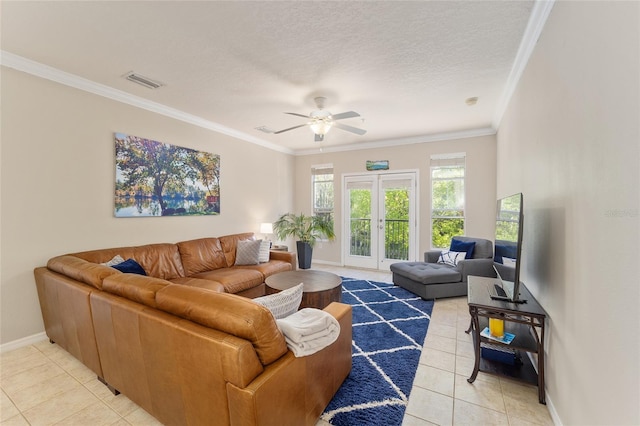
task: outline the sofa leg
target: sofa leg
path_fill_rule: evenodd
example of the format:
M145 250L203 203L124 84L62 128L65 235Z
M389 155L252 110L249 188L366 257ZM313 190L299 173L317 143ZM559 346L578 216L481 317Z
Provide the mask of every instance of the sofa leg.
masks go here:
M98 376L97 375L97 379L102 383L116 396L120 394L120 392L112 386L105 381L102 377Z
M50 344L56 344L54 343L56 342L51 339L49 339Z

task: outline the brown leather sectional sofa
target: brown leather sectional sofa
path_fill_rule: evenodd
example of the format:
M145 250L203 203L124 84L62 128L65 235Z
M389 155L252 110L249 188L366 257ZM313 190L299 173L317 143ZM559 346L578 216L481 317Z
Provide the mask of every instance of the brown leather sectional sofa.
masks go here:
M258 265L234 266L236 245L239 240L253 238L252 233L180 242L89 251L53 257L45 267L36 268L34 272L47 336L81 361L112 389L121 392L163 423L170 425L313 425L349 373L351 366L351 306L335 302L324 309L340 321L341 331L338 340L326 348L310 356L297 358L288 349L272 315L266 308L253 302L250 298L264 295L264 278L277 272L295 269L295 254L272 251L269 262ZM148 276L123 273L102 264L117 255L135 259L144 269Z

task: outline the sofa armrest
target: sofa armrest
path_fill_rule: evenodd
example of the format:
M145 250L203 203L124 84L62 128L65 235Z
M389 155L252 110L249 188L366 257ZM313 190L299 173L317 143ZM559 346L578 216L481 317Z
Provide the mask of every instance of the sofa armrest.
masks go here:
M458 271L462 274L462 281L466 282L469 275L477 276L492 277L496 277L495 273L493 269L493 259L466 259L460 261L457 266Z
M442 252L442 250L429 250L424 253L424 261L428 263L437 263L438 260Z
M339 302L333 302L324 308L324 311L330 314L337 319L341 326L341 329L345 328L349 331L352 327L352 309L351 305ZM351 341L351 337L347 340Z
M282 251L270 250L270 260L279 260L289 262L292 266L292 270L296 271L297 267L296 254L292 252Z
M340 334L337 340L328 347L318 353L312 355L311 359L308 360L309 366L315 364L317 368L311 368L311 371L317 372L324 371L331 371L333 376L338 382L338 388L351 371L352 361L352 306L341 302L333 302L324 308L324 311L330 314L337 319L340 326ZM317 377L313 379L321 382L321 377ZM324 370L325 366L329 370Z
M92 286L98 289L102 289L102 282L106 277L117 274L121 274L121 272L111 267L87 261L72 255L62 255L50 259L47 264L47 268L51 270L76 280Z
M352 309L350 305L334 302L327 306L324 310L336 318L340 324L340 334L337 340L329 346L309 356L296 358L290 350L283 356L271 364L264 366L264 371L245 388L241 388L230 383L226 386L229 405L230 423L241 425L267 424L290 425L315 425L323 410L328 404L350 372L352 364Z

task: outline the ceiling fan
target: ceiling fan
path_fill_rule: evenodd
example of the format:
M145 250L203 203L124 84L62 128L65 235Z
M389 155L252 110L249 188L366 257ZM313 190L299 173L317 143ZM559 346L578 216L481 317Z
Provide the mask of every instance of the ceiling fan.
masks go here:
M275 131L274 134L278 134L306 126L309 126L315 137L316 142L324 141L324 137L332 127L334 127L360 135L364 135L366 130L361 129L337 122L339 120L361 116L358 113L351 111L333 115L328 111L323 109L326 97L316 97L314 100L318 109L312 112L308 115L286 112L286 114L302 117L308 119L306 123L278 131Z

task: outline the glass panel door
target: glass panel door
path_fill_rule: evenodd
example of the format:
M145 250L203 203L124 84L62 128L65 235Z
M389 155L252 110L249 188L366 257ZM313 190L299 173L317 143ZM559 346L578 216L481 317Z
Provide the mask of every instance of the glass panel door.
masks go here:
M407 261L414 257L409 253L413 253L414 229L414 189L415 181L412 175L381 175L379 181L382 205L379 207L385 221L381 221L383 235L380 235L380 251L383 255L380 260L380 269L388 269L390 264L399 261Z
M345 256L345 265L367 268L377 268L377 236L378 232L377 221L377 180L375 175L370 177L345 177L345 201L344 205L348 206L346 221Z
M416 238L415 215L415 173L390 173L364 176L345 177L345 205L349 207L345 221L345 265L366 268L388 270L390 264L399 261L415 261L415 242Z

